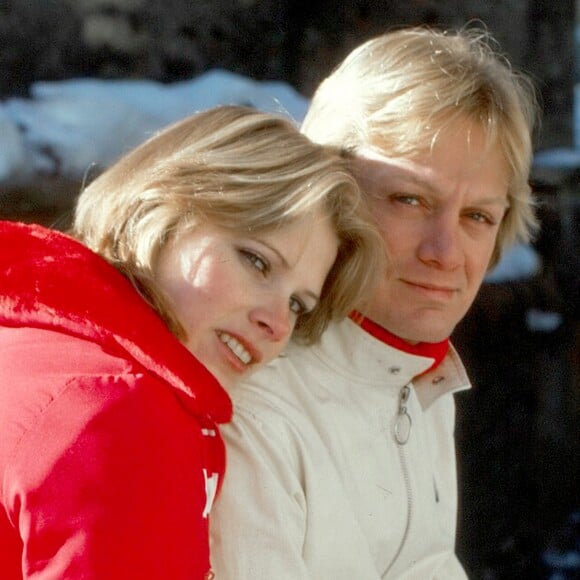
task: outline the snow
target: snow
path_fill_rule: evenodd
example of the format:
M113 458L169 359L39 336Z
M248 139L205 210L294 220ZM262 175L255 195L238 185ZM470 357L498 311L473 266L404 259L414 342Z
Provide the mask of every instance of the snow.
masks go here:
M510 280L522 280L533 276L539 272L541 268L541 260L536 251L529 244L516 244L505 252L497 265L486 276L485 281L491 283L499 283Z
M0 181L5 181L23 172L26 162L26 155L24 141L15 121L4 107L0 106Z
M285 115L299 122L305 113L309 101L290 86L281 82L259 82L225 70L215 69L186 81L164 84L149 80L111 80L83 78L54 82L36 82L31 87L30 98L10 98L0 104L0 181L24 181L34 176L57 175L74 179L82 178L91 166L106 167L124 153L164 126L190 114L219 105L238 104Z
M572 171L580 169L580 149L563 147L559 147L541 151L536 154L534 158L534 166L539 169L550 169L557 170Z
M525 315L527 328L533 332L550 333L554 332L564 324L564 319L561 313L552 311L547 311L534 308L530 308Z

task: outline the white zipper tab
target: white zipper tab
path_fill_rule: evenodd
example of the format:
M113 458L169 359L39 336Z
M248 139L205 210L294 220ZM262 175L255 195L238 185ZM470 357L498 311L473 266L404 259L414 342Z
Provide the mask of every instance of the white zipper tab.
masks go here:
M399 558L408 539L413 513L413 497L408 466L407 462L405 445L409 439L412 425L411 417L407 410L407 404L411 391L410 385L406 385L400 389L399 398L399 403L394 428L394 436L398 446L398 451L407 500L407 510L405 526L400 543L392 559L382 577L386 578Z
M412 425L412 421L407 409L407 404L410 394L410 385L406 385L400 390L398 411L394 429L394 434L396 442L400 445L405 445L409 439Z

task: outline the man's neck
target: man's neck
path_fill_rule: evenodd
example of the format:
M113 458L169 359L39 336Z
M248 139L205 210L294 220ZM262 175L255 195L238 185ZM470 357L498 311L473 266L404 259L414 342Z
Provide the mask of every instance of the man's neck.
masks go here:
M447 354L449 347L449 338L437 343L420 342L422 343L411 344L355 310L349 317L362 328L378 340L398 350L416 355L434 359L435 362L429 370L431 370L440 364Z

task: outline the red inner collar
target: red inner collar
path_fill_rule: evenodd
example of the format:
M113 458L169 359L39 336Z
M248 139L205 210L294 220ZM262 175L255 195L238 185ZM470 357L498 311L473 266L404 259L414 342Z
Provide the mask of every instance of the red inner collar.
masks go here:
M440 364L447 354L449 347L449 338L437 343L432 343L424 342L416 344L411 344L397 336L378 324L358 312L354 311L349 317L367 332L380 341L394 348L407 353L435 359L433 364L426 372L435 368Z

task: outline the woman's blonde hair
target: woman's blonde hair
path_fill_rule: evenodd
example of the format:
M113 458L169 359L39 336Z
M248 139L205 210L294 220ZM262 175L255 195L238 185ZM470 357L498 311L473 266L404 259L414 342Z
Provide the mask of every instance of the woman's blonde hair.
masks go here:
M160 248L171 239L207 222L231 232L245 235L271 231L295 220L322 214L329 217L339 240L338 256L326 280L318 307L311 313L299 317L293 335L308 343L317 340L329 321L346 315L372 292L375 279L384 269L382 243L371 222L357 186L339 149L314 144L288 119L238 106L224 106L191 116L167 128L122 158L85 188L78 200L71 233L129 277L180 339L185 332L155 282L155 264Z
M530 187L528 183L533 151L532 135L538 116L538 107L533 85L526 76L513 70L510 64L494 47L494 39L482 28L465 28L454 31L440 31L424 27L413 27L391 31L368 41L355 49L321 85L315 94L302 128L304 133L316 142L344 147L353 152L363 148L371 148L388 156L410 158L427 152L436 141L439 134L456 123L465 120L477 123L486 130L489 147L499 145L512 172L508 193L510 208L501 225L492 262L496 262L504 249L517 241L528 241L537 227Z

